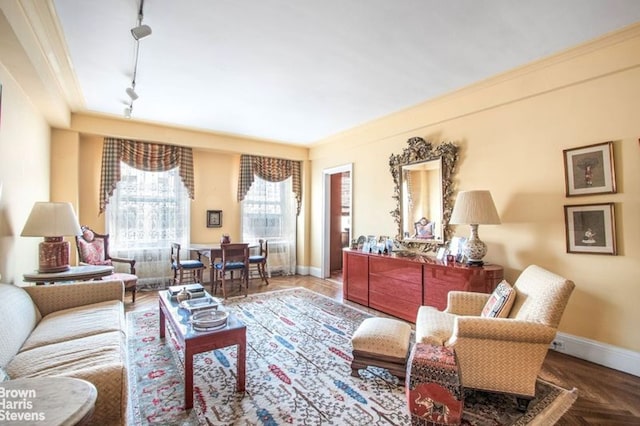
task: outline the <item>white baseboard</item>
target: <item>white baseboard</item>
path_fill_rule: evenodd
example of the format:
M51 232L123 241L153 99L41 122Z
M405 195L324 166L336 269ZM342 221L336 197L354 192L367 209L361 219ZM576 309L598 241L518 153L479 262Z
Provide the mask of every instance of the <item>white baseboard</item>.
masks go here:
M551 349L610 368L640 377L640 353L593 340L564 333L558 332L554 342L559 344L552 344Z
M315 267L307 267L307 274L318 278L325 278L322 276L322 272L321 268Z
M301 275L309 275L310 273L310 267L308 266L297 265L296 268L296 274Z

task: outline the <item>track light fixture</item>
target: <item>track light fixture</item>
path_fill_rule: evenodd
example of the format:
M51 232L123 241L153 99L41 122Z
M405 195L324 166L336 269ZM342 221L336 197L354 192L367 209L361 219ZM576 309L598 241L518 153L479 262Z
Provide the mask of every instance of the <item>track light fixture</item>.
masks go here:
M150 35L151 35L152 31L151 29L152 28L147 25L140 25L131 29L132 36L133 36L135 40L139 40Z
M126 90L127 95L132 99L130 100L135 100L139 97L134 88L132 83L132 87L128 87Z
M137 26L131 29L131 33L135 41L135 60L131 85L130 87L126 88L125 92L129 96L130 100L129 106L124 109L124 118L131 118L133 107L133 101L137 100L139 96L135 90L139 55L139 40L150 35L152 32L151 28L147 25L142 25L143 15L144 0L140 0L140 4L137 22Z

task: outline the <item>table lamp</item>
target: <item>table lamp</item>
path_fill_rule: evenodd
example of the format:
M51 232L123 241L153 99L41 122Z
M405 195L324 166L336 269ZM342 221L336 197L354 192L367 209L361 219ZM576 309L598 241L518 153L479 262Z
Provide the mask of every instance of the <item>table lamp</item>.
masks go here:
M467 260L467 264L471 266L483 266L482 258L486 255L487 249L486 244L479 239L478 234L478 228L479 224L501 224L500 219L489 190L472 190L470 191L462 191L458 194L450 220L449 224L469 224L471 227L471 235L463 249L463 253Z
M63 240L63 236L80 235L82 232L73 208L70 202L36 202L33 207L20 236L35 237L44 237L44 241L39 244L39 273L48 273L63 272L69 270L70 246L69 242Z

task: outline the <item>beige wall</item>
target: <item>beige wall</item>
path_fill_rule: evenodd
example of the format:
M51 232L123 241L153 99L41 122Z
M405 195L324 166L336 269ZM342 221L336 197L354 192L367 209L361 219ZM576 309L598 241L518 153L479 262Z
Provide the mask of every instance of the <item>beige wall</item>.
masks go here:
M2 93L0 117L0 185L2 189L0 196L0 273L2 282L21 284L22 274L38 269L38 245L41 239L19 236L35 201L45 201L49 199L50 168L49 164L50 150L50 129L42 114L36 109L27 95L8 72L0 63L0 83L2 87Z
M240 240L240 207L237 201L237 187L240 153L250 153L305 161L309 149L224 135L219 135L155 125L135 123L130 121L85 115L73 115L71 130L54 130L52 140L52 160L54 164L52 172L52 199L54 193L61 198L55 199L77 202L77 212L81 224L89 226L99 232L105 232L105 217L98 214L101 157L104 135L165 143L171 143L194 147L195 198L191 204L191 242L219 242L222 233L228 233L233 240ZM309 251L304 239L305 219L303 210L299 219L298 260L299 265L308 265ZM206 210L223 210L223 226L219 228L206 228ZM303 169L309 165L303 163ZM307 173L303 170L303 179ZM74 252L71 260L75 260Z
M354 161L354 235L379 234L395 235L395 227L389 212L395 207L392 200L393 182L387 166L389 155L402 152L409 137L420 136L433 142L454 141L460 146L460 157L454 183L457 190L490 189L502 219L502 226L480 226L480 237L490 246L486 260L505 266L506 278L513 282L528 264L538 264L574 280L577 286L561 323L561 331L636 351L640 351L640 310L636 307L640 297L640 166L640 119L640 25L630 30L480 83L326 140L311 149L310 156L313 165L311 210L313 223L323 204L320 192L323 169ZM565 253L564 204L615 202L619 256ZM563 149L610 141L614 141L618 194L566 198L564 190ZM320 229L312 228L311 265L319 265L321 260ZM468 236L468 227L462 226L455 231L457 235Z

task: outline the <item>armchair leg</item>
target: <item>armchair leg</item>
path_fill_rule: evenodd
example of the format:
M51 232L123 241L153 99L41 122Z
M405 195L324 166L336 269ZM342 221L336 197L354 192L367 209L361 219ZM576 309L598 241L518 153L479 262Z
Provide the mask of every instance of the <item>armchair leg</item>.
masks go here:
M137 290L136 287L133 287L132 292L132 303L135 303L136 293Z
M518 411L523 412L523 413L527 411L529 404L533 398L531 397L516 397Z

